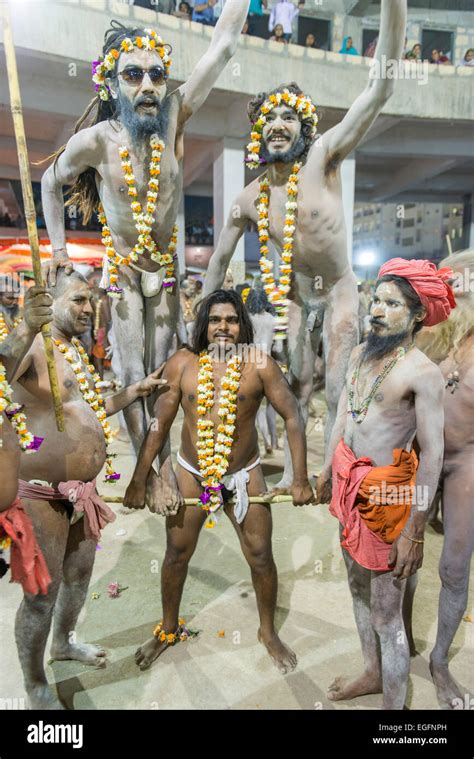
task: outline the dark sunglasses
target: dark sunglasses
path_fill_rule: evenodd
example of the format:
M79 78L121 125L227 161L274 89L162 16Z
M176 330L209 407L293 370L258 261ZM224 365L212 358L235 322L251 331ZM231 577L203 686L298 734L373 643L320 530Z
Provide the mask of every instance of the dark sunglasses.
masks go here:
M150 78L153 85L162 84L167 80L168 76L162 67L153 67L149 69L143 69L139 67L127 67L120 74L124 81L133 85L140 85L146 73Z

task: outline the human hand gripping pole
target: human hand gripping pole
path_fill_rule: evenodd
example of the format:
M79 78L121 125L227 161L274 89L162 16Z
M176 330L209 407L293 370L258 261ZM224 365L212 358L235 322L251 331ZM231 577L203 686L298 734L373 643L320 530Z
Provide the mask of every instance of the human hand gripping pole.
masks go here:
M43 287L44 285L41 267L35 209L31 181L23 118L18 75L8 2L3 2L2 11L4 27L4 43L12 113L19 163L22 190L29 241L31 249L33 269L36 285ZM57 428L59 432L64 432L64 418L59 386L54 357L51 330L49 324L43 324L41 330L43 337L47 364Z

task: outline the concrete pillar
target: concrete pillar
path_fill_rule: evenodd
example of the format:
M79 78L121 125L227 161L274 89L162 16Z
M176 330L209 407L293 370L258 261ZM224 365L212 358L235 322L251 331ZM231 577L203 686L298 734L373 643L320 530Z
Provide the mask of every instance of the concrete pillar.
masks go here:
M243 189L245 185L244 151L241 140L225 138L218 143L213 166L213 198L214 220L214 250L217 246L220 234L230 212L239 213L239 208L231 209L235 199ZM245 257L244 234L236 246L230 267L232 271L234 280L234 286L245 281Z
M180 276L184 275L185 269L185 223L184 200L184 190L183 192L179 207L176 221L178 228L177 251L179 268Z
M343 161L341 165L342 196L347 238L347 246L348 260L352 265L353 237L354 196L355 192L355 174L356 162L354 157L350 156Z

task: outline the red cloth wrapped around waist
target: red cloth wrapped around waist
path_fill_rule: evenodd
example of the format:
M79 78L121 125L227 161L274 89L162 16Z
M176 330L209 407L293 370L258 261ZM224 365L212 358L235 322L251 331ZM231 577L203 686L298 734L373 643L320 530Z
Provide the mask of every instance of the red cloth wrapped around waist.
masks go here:
M338 518L343 528L343 538L342 545L360 565L375 571L389 571L388 559L393 541L397 539L409 516L418 461L414 451L409 452L396 448L393 453L393 464L385 467L374 467L371 459L366 457L356 458L352 450L341 439L335 451L332 464L333 480L333 495L330 506L330 512Z
M51 578L42 552L36 540L32 524L18 497L8 509L0 513L0 532L3 531L11 540L11 580L21 584L25 592L35 595L47 593Z
M85 521L84 530L86 539L92 538L98 542L101 536L101 530L109 523L115 520L116 516L110 508L100 497L97 493L95 480L87 483L73 480L59 483L57 488L41 485L19 480L19 489L18 494L20 498L38 499L50 501L68 501L78 513L83 512Z

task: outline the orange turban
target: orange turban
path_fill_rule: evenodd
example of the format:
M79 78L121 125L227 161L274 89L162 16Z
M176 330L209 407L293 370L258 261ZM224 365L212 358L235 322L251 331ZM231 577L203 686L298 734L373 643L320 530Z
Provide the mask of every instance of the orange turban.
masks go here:
M447 319L451 311L456 306L454 294L447 280L454 278L454 272L449 266L438 270L431 261L414 259L408 260L397 257L387 261L380 269L377 280L386 275L391 275L401 277L407 280L418 295L427 312L426 317L423 322L423 326L433 326Z

